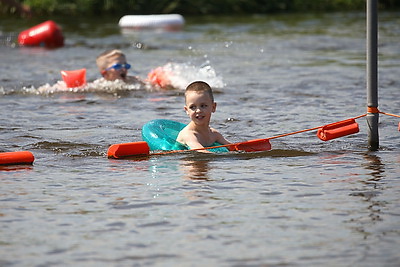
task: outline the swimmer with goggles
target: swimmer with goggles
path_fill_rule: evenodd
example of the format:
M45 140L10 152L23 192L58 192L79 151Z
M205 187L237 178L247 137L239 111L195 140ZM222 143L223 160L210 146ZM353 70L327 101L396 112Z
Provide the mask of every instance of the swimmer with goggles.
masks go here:
M123 81L127 83L143 83L139 78L132 76L128 76L128 70L131 69L131 65L126 62L126 58L124 54L119 50L114 49L114 50L105 51L97 57L96 62L100 72L102 74L103 78L109 81L113 81L118 79Z

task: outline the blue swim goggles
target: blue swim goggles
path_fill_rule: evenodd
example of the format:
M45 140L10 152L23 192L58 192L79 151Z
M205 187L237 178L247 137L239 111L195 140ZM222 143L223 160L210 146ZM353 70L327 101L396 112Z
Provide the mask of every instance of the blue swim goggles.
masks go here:
M118 63L116 64L115 64L105 69L105 71L107 71L111 69L119 70L123 68L127 69L127 70L131 68L131 65L127 63L123 64Z

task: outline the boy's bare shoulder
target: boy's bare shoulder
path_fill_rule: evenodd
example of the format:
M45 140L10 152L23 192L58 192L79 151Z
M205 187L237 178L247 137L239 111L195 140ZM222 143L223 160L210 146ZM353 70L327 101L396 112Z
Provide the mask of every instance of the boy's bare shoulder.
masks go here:
M187 124L179 133L176 140L177 141L183 144L186 144L186 140L188 135L189 135L189 131L188 126Z

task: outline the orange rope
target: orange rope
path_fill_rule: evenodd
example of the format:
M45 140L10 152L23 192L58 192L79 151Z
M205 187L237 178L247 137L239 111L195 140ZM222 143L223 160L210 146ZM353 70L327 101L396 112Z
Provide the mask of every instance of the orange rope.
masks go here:
M166 151L157 153L153 153L150 155L162 155L176 153L192 151L195 151L204 150L216 148L227 147L237 145L241 143L246 143L245 141L243 142L235 143L224 145L223 145L208 147L194 149L184 150L180 150ZM315 127L284 134L282 134L274 136L267 138L263 138L266 140L274 139L287 136L305 132L310 131L316 130L323 127L324 126L317 126L319 127ZM378 108L374 107L368 107L367 110L368 113L380 113L386 115L397 117L400 117L399 115L392 114L383 112L378 110ZM352 119L359 119L359 118L367 116L367 113L351 118Z
M162 155L176 153L192 151L206 150L209 149L225 147L233 146L237 145L241 143L246 143L246 141L242 142L241 142L223 145L208 147L194 149L184 150L180 150L166 151L157 153L153 153L150 155ZM264 140L274 139L287 136L305 132L309 131L316 130L323 127L324 126L317 126L319 127L315 127L307 129L297 131L289 133L279 135L267 138L264 138ZM353 119L357 119L365 116L368 114L364 114L353 118Z
M161 152L155 153L151 153L151 155L163 155L177 153L186 152L191 151L204 150L212 148L223 147L228 146L230 145L221 145L223 146L211 147L207 147L195 149L183 150L174 150Z
M362 114L364 115L359 115L359 116L352 118L355 119L356 119L367 116L367 114Z
M295 134L304 132L309 131L316 130L323 127L324 126L320 126L316 127L307 129L294 132L290 133L283 134L271 137L268 139L273 139L282 137ZM364 114L353 118L351 119L357 119L365 116L368 114Z
M386 115L400 118L400 116L398 115L387 113L379 111L379 113Z
M367 109L367 113L380 113L380 112L377 107L369 107L368 105Z
M287 136L300 133L308 131L316 130L324 126L318 126L320 127L316 127L302 130L289 133L279 135L268 138L269 139L273 139Z
M399 117L400 119L400 115L398 115L387 113L381 111L376 107L367 107L367 113L378 113L386 115L395 117Z
M193 151L203 150L216 148L234 146L235 144L244 143L242 142L238 142L240 143L235 143L231 144L223 145L208 147L194 149L184 150L178 150L168 151L156 153L152 153L152 155L160 155L176 153L182 152ZM323 126L318 126L320 127L316 127L308 129L298 131L284 134L278 135L279 136L274 136L269 138L265 138L265 140L273 139L286 136L304 132L309 131L316 130L322 127Z

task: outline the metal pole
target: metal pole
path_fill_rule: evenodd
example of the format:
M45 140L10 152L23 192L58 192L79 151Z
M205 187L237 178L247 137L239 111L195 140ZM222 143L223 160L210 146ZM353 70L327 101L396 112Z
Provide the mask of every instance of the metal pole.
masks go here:
M366 119L367 119L368 133L368 149L374 151L378 150L379 146L379 135L378 131L379 113L377 109L378 105L378 84L377 80L378 76L377 71L378 70L377 63L378 62L377 55L377 35L378 31L377 6L377 0L367 0L367 103L368 109Z

